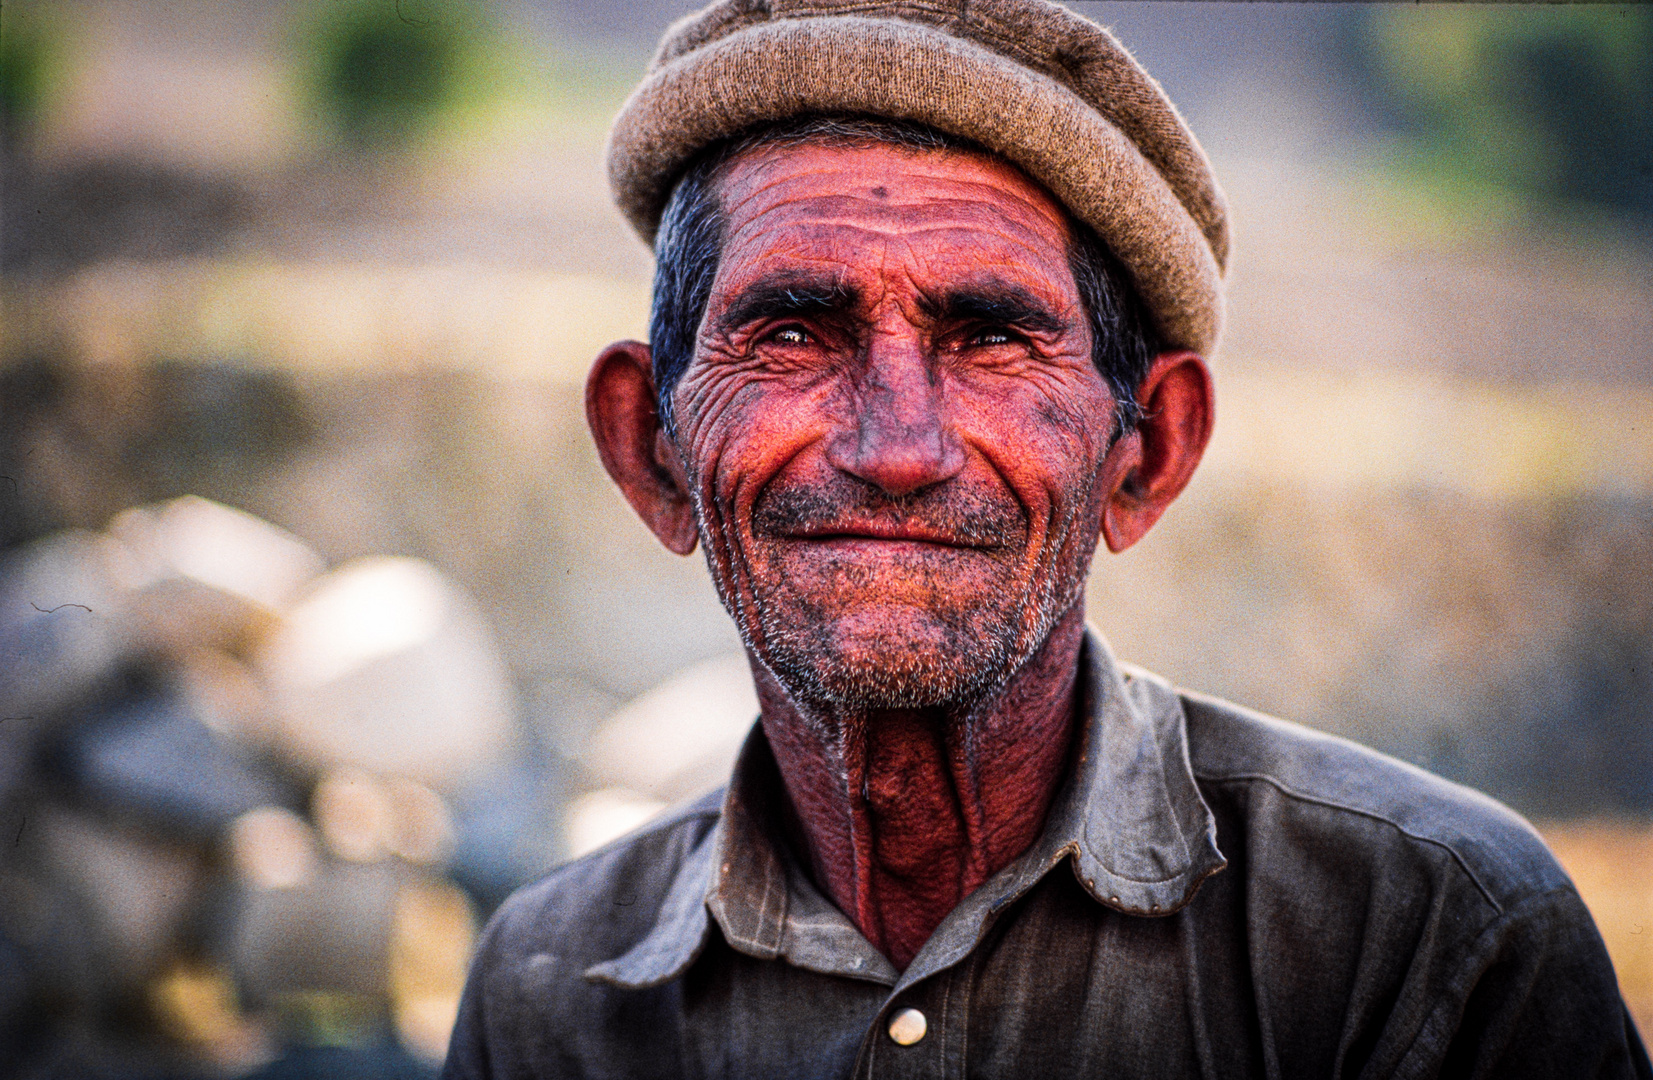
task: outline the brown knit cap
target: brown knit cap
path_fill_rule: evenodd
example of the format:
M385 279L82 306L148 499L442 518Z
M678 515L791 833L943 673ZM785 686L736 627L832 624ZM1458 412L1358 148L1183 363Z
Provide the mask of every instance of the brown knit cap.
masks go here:
M1211 355L1220 333L1223 310L1222 278L1228 254L1227 206L1203 150L1160 87L1105 28L1044 0L722 0L670 27L642 82L625 103L611 130L607 165L617 204L640 235L652 244L669 194L695 154L712 143L769 122L814 113L852 113L918 121L975 142L1017 164L1099 233L1130 271L1167 344Z

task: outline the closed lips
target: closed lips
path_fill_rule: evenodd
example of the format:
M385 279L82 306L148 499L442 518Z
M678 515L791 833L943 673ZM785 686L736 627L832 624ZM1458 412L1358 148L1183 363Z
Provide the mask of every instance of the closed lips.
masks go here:
M970 549L1001 549L1025 543L1028 525L1020 506L1006 497L993 498L979 489L928 492L899 502L858 490L825 492L805 486L766 490L753 506L751 519L753 534L762 538L823 541L848 540L923 543Z

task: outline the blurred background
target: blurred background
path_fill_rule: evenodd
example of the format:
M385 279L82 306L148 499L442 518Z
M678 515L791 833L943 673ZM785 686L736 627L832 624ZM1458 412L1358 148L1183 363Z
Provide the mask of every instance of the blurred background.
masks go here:
M755 711L736 637L698 561L669 556L636 521L602 474L583 427L579 382L604 343L645 334L651 258L609 205L600 162L604 130L666 24L692 6L663 0L454 0L10 0L0 14L0 118L4 121L0 319L0 1077L430 1076L441 1057L475 931L510 890L718 781ZM1643 1030L1653 1027L1653 8L1629 6L1083 4L1158 76L1212 154L1232 202L1236 236L1215 445L1191 489L1149 538L1125 556L1098 558L1090 612L1122 656L1199 689L1351 737L1502 798L1537 822L1592 904Z

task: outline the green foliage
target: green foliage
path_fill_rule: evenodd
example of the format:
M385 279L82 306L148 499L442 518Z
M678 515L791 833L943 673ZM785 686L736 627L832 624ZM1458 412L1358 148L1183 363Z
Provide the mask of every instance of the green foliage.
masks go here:
M1449 183L1510 189L1542 200L1586 202L1641 214L1653 214L1653 9L1639 7L1383 5L1369 11L1364 42L1378 87L1414 139L1414 165Z
M325 0L318 8L307 50L315 99L328 119L346 136L362 141L401 140L425 130L438 115L475 89L475 56L482 49L483 29L476 9L437 0Z
M500 0L301 0L288 39L293 73L320 131L374 153L412 148L433 153L523 123L545 125L562 135L601 141L610 119L645 67L647 54L626 47L533 36L504 15Z
M8 139L28 128L38 116L46 78L47 65L46 48L39 29L21 23L13 13L3 11L0 15L0 122Z

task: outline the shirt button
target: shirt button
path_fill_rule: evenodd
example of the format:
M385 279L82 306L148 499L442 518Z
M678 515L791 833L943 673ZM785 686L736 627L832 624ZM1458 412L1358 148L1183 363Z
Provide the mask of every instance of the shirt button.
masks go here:
M888 1030L891 1039L900 1046L914 1045L923 1039L927 1032L927 1020L923 1013L913 1008L907 1008L900 1011L891 1019Z

